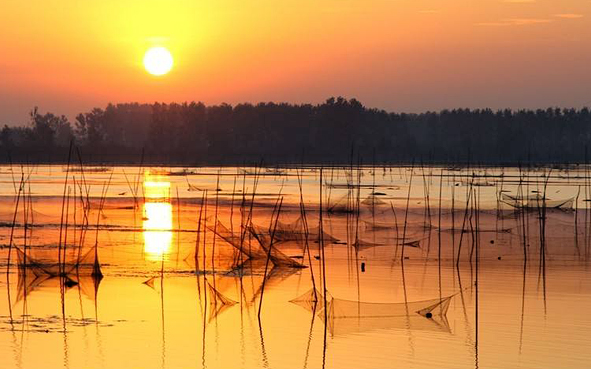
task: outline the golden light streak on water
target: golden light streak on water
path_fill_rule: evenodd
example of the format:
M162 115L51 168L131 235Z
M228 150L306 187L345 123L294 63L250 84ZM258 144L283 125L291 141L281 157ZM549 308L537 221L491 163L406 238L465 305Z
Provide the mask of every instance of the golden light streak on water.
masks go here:
M173 222L172 215L172 206L170 202L170 190L171 184L164 176L154 175L146 171L143 185L144 187L144 195L147 201L143 206L143 223L144 249L147 259L156 261L160 260L170 252L172 241L172 226Z
M144 249L148 259L153 260L161 260L163 256L170 252L172 240L172 205L167 202L150 202L144 204L144 219L143 223Z

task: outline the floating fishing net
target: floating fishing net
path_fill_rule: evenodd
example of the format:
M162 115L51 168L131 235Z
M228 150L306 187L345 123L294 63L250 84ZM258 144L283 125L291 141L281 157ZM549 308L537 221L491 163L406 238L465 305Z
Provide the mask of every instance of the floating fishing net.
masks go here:
M158 277L154 276L143 282L143 284L144 284L153 289L155 289L155 282Z
M298 241L305 240L305 228L304 223L301 217L291 223L286 223L278 221L276 227L274 235L276 241ZM263 227L257 227L257 230L261 231Z
M245 255L250 259L264 259L269 258L273 265L278 266L300 268L304 268L304 266L283 253L271 244L270 235L262 232L258 232L252 227L248 227L248 232L242 241L240 236L233 233L229 230L218 220L216 228L207 228L215 232L216 235L231 245ZM251 237L256 242L251 242ZM253 236L248 238L248 235Z
M275 229L274 236L274 243L280 242L299 241L304 239L305 235L303 231L303 225L301 229L298 224L291 224L283 223L278 221ZM256 225L252 225L250 228L251 233L259 235L262 237L270 236L268 228L266 227Z
M446 317L438 315L428 318L417 315L411 315L400 317L370 317L350 319L333 319L329 318L327 325L328 330L332 336L341 336L364 333L377 330L402 330L425 331L447 333L452 333Z
M208 282L206 282L206 283L208 290L210 299L209 300L211 304L218 305L228 305L230 306L236 304L236 301L233 300L225 296L217 290Z
M208 298L209 310L209 317L208 322L209 322L218 317L222 313L237 303L237 302L225 296L220 292L213 287L210 283L206 281L206 286Z
M400 239L404 231L404 224L396 224L393 220L389 222L369 220L365 220L361 220L365 226L365 230L370 231L394 231L398 230L398 234ZM432 230L436 230L438 227L424 220L414 221L408 220L406 227L406 234L407 238L415 236Z
M312 288L305 293L300 296L290 300L290 302L300 306L310 311L318 311L321 309L324 302L323 294L319 290ZM327 293L327 298L329 299L331 298Z
M332 213L350 213L354 211L354 207L352 203L352 196L350 190L348 193L334 200L330 199L327 206L327 212Z
M83 255L80 248L72 248L66 255L65 259L60 261L58 256L54 255L58 250L51 250L52 254L46 248L40 252L34 248L29 248L27 254L18 247L14 247L16 252L19 269L24 269L36 275L63 276L67 276L71 274L80 275L91 275L102 276L98 259L96 247L86 250Z
M499 198L501 202L517 209L535 209L544 207L549 208L557 208L565 210L572 209L574 204L574 198L569 198L561 200L553 200L546 198L540 194L520 196L515 196L501 193Z
M272 244L271 239L271 235L262 233L257 233L252 227L248 227L253 236L259 243L268 255L269 258L273 265L281 267L304 268L306 267L304 265L294 260L279 250Z
M308 231L309 235L308 239L313 242L317 242L319 241L321 236L324 243L332 243L337 242L340 240L339 239L335 237L324 231L322 231L322 237L321 234L319 225L314 227L310 227Z
M258 302L262 293L263 289L263 281L264 279L264 287L265 291L272 290L283 284L285 280L297 273L297 268L291 268L273 267L267 274L266 278L263 279L256 289L250 301L253 303L256 301Z
M306 240L306 229L304 225L303 219L300 217L292 223L286 223L278 221L275 229L274 238L274 242L287 242L291 241L302 242ZM308 242L318 242L320 235L320 229L319 225L314 227L308 227ZM265 227L253 225L251 229L259 235L269 235L269 230ZM338 239L323 231L322 233L323 241L329 243L338 241Z
M249 259L256 251L249 242L248 238L245 238L241 246L240 236L234 234L225 227L218 221L216 226L211 226L207 225L206 230L211 232L201 232L198 240L198 244L191 247L189 254L184 259L187 264L198 269L206 268L211 268L217 270L231 270L235 268L242 262ZM263 252L262 249L259 252L262 258Z
M394 223L384 222L372 221L362 220L362 221L365 225L365 229L368 230L373 230L392 229L396 229L397 225Z
M54 277L47 274L35 274L33 271L19 268L18 275L17 288L17 292L15 300L13 303L15 304L27 298L28 295L42 286Z
M251 245L247 236L242 244L240 240L240 236L231 232L218 221L216 226L207 225L206 229L211 233L201 232L197 245L192 245L188 254L184 259L185 263L191 267L199 269L210 267L217 270L231 270L237 267L246 260L257 254L256 245ZM262 258L263 250L259 247L258 254ZM207 238L204 243L203 237ZM205 247L205 252L202 248ZM213 247L215 241L215 248Z
M402 317L415 314L427 317L438 315L446 315L452 298L455 294L440 298L410 302L388 303L366 302L342 299L332 297L327 291L327 307L328 315L334 319L375 317ZM313 288L312 289L290 301L304 307L313 305L323 300L323 296L321 292Z
M427 330L445 332L450 332L446 316L453 295L429 300L397 303L376 303L356 301L334 298L327 292L326 323L332 335L357 333L377 329L406 329ZM312 312L317 312L318 316L324 319L325 313L323 308L324 300L322 293L313 288L303 294L290 301Z
M217 236L223 240L248 257L253 259L266 258L267 253L263 247L257 242L253 242L249 239L248 234L241 240L241 236L232 232L227 228L218 220L215 229L212 227L208 227L209 230L214 231Z
M359 318L400 317L416 314L426 317L437 315L446 315L453 295L446 297L428 300L397 303L381 303L365 302L333 298L327 304L329 318L336 319Z
M410 247L416 248L420 248L420 241L422 240L408 240L400 244L400 245Z
M351 245L360 251L376 247L388 247L386 246L394 247L397 245L407 247L420 248L420 243L421 239L412 239L406 238L404 241L400 238L394 240L394 242L389 244L385 243L374 242L358 239Z
M66 290L77 287L81 294L95 302L102 275L93 274L94 269L94 265L89 265L85 272L84 264L80 264L82 267L77 270L66 267L65 273L60 276L59 266L40 262L25 256L24 252L16 247L18 262L18 273L17 292L15 304L24 299L31 293L38 289L45 287L59 286L62 282Z
M357 239L352 245L354 247L358 250L362 250L380 246L385 246L385 244L376 242L366 241L361 239Z
M102 278L97 277L80 275L81 276L77 276L78 287L81 294L96 303L99 288Z
M387 203L374 195L370 194L365 199L361 201L361 204L368 206L374 207L375 206L386 205Z

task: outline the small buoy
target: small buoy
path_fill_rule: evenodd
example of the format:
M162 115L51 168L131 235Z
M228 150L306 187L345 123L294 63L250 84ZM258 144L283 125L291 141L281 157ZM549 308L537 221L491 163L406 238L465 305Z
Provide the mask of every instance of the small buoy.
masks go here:
M361 271L364 272L365 272L365 262L362 262L361 265Z
M432 313L431 312L427 312L425 315L425 317L430 319L431 317L432 319Z

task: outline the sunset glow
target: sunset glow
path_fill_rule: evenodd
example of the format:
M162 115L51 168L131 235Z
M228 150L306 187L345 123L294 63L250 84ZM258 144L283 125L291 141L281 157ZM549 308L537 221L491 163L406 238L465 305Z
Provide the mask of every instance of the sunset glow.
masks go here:
M517 1L485 0L476 5L466 0L373 1L370 5L361 0L294 1L288 0L272 4L258 0L246 3L238 1L105 1L85 3L83 7L70 0L57 10L52 3L38 0L27 2L9 0L4 2L0 16L1 51L0 124L24 124L32 107L37 105L71 117L94 107L103 107L110 102L201 101L209 104L272 101L319 103L334 95L357 98L367 106L389 110L418 111L456 107L533 108L552 106L581 106L589 104L588 87L591 82L588 63L591 53L591 2L584 0L546 1ZM145 52L153 46L166 47L174 58L173 72L162 78L152 78L145 70L143 60Z

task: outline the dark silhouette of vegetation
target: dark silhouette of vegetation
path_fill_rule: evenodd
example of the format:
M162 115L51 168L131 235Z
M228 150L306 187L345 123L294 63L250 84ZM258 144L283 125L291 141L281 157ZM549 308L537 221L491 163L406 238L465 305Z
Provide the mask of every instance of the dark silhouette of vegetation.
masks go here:
M338 97L317 105L303 104L271 103L206 106L202 103L164 104L110 104L104 109L97 108L77 116L73 124L64 117L48 113L41 115L36 108L31 111L29 124L24 127L4 127L0 133L0 149L10 155L3 155L3 159L25 162L46 162L63 161L70 140L74 140L87 162L116 163L135 163L144 152L144 162L168 164L239 164L263 161L268 164L291 163L349 163L352 154L368 162L393 163L417 161L454 163L475 162L494 164L586 162L587 144L591 138L591 114L589 109L502 110L480 109L458 109L416 114L394 113L364 107L358 100Z

